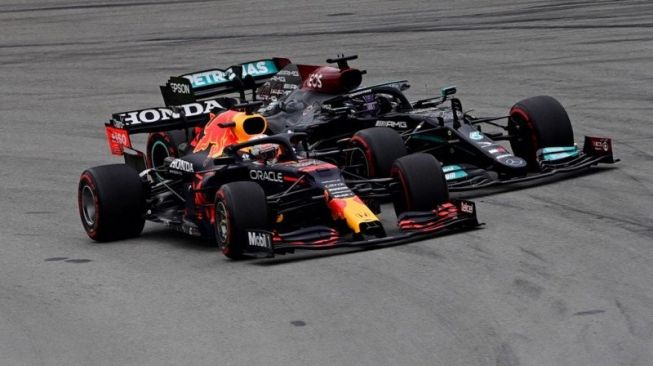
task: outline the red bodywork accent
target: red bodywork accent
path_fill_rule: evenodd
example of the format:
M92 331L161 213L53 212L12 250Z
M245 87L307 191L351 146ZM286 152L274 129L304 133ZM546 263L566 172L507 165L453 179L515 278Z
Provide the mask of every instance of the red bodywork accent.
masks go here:
M131 149L132 146L128 131L123 129L113 127L107 125L105 128L110 150L113 155L117 155L119 156L123 155L123 148L126 147Z
M300 74L303 81L301 88L307 90L330 94L335 94L348 92L354 89L360 85L362 81L362 71L352 68L340 69L335 67L327 66L297 65Z
M194 194L195 213L197 221L201 221L206 216L213 225L215 222L215 218L214 203L207 199L206 195L203 191L204 183L216 173L214 172L209 172L204 174L196 174L191 184L191 188Z
M510 112L510 115L516 114L520 116L522 120L526 123L529 129L531 136L532 144L533 148L534 146L532 159L535 160L537 159L536 153L539 148L539 144L537 135L533 125L526 111L518 107L513 107Z
M310 172L318 170L327 170L336 169L338 168L334 165L329 163L319 163L321 164L317 164L304 167L300 168L299 171L304 172Z
M279 244L281 243L290 245L301 246L309 245L318 248L322 248L331 246L335 246L340 239L339 233L334 229L330 229L330 235L328 238L311 241L288 241L284 240L283 235L277 232L274 233L272 239L274 243Z
M418 223L411 219L410 218L399 221L399 227L403 230L418 230L424 232L429 232L437 230L444 226L445 221L456 217L459 213L459 209L451 203L446 203L439 206L431 212L439 218L439 219L423 223Z

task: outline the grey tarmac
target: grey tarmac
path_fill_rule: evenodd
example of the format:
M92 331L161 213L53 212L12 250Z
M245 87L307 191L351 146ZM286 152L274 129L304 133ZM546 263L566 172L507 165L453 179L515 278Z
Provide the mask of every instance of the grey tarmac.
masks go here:
M653 362L653 4L649 1L504 1L299 1L11 0L0 3L0 207L0 365L493 365L500 366L617 365L652 366ZM411 99L435 95L440 87L456 84L464 107L486 115L504 115L513 103L530 95L549 94L568 108L578 142L584 134L612 137L620 164L568 179L516 190L481 192L474 197L484 229L374 250L295 254L273 260L229 261L210 245L149 223L138 239L102 244L93 243L84 234L77 211L76 194L78 177L84 168L115 162L105 142L103 123L112 113L162 105L157 86L173 75L272 56L289 57L299 63L321 63L339 53L360 55L355 64L368 71L366 84L408 78Z

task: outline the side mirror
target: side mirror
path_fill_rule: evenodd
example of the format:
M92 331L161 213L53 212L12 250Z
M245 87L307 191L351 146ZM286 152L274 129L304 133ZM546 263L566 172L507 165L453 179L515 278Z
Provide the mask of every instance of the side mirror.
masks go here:
M454 95L457 91L457 90L456 86L449 86L441 88L441 96L444 98L448 97L446 96Z

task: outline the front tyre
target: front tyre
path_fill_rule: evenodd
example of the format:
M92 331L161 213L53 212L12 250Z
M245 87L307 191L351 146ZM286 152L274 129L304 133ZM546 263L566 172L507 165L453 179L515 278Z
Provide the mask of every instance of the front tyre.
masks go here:
M510 135L515 137L509 140L514 154L526 160L531 168L537 168L537 150L547 147L574 146L573 131L569 117L563 106L555 99L549 96L535 96L518 102L511 108L508 127Z
M394 162L391 173L391 176L396 179L402 189L396 193L393 202L397 216L406 211L430 211L436 208L438 205L449 201L449 194L444 175L442 171L441 165L432 155L423 153L415 153L398 159Z
M232 259L242 259L247 240L247 230L269 230L269 215L266 197L262 188L254 182L234 182L222 185L216 194L215 203L215 236L217 243L222 249L224 255Z
M143 184L136 170L124 164L118 164L94 167L86 170L81 175L78 187L78 207L82 224L87 234L91 239L102 242L134 237L140 234L144 226L145 196Z
M394 161L402 156L406 155L406 148L402 138L396 131L386 127L374 127L359 131L353 136L351 140L354 146L354 153L361 152L365 159L367 175L363 177L389 177ZM358 164L360 159L355 160Z

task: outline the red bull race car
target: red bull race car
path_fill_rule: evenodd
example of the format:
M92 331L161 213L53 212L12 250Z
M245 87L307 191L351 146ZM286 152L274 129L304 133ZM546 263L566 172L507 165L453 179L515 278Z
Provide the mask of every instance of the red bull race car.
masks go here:
M365 177L387 177L395 159L404 155L419 152L431 154L442 163L447 183L451 191L469 190L504 184L528 181L567 172L579 171L601 163L614 163L612 139L604 137L585 137L582 147L576 146L570 119L564 107L551 96L536 96L517 102L504 117L479 117L463 110L461 101L455 97L456 87L443 88L437 97L411 102L402 92L409 87L407 81L397 81L361 88L364 71L349 66L348 62L357 57L351 56L327 60L328 66L295 64L286 59L274 59L249 62L224 70L211 70L182 75L171 79L162 90L167 104L187 106L210 103L217 96L236 92L242 102L248 98L262 100L265 106L259 112L269 120L268 134L288 132L306 132L310 151L317 157L347 169L352 165L366 164L366 170L356 169ZM166 156L179 153L179 149L188 148L187 139L182 131L174 131L161 135L152 135L148 147L149 164L156 165ZM132 112L128 117L146 124L150 116ZM404 146L392 151L384 147L400 138ZM386 132L369 132L372 127L394 130L399 137ZM197 118L202 118L197 106L190 114ZM365 140L371 134L375 135L373 144Z
M474 202L450 199L441 166L432 155L415 154L398 158L393 163L388 177L374 179L343 171L333 164L310 157L305 134L292 133L267 136L262 134L270 128L265 116L254 112L261 103L238 104L228 109L214 101L194 105L197 109L211 108L218 113L208 113L208 122L193 120L192 109L184 110L164 108L118 114L105 126L112 154L124 156L125 163L93 167L82 172L78 188L79 212L83 227L90 238L101 242L132 237L140 234L147 219L194 236L204 236L219 245L226 256L234 259L246 256L269 257L302 249L327 249L341 247L368 246L414 240L444 232L479 226ZM164 157L160 164L152 166L143 153L132 147L130 136L135 133L158 133L182 128L199 132L189 137L183 154ZM382 201L393 201L395 215L382 220L379 215ZM387 221L395 221L391 228Z

